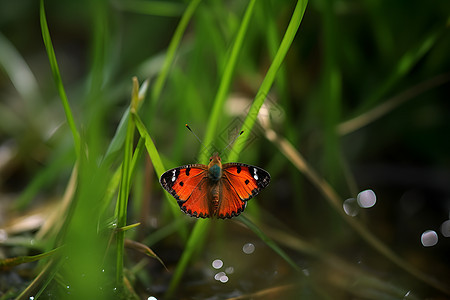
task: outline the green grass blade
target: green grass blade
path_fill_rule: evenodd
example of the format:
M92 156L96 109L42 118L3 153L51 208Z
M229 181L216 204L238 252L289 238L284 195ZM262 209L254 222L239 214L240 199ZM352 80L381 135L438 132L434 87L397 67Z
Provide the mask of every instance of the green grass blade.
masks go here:
M39 260L50 256L57 252L60 248L56 248L54 249L37 255L29 256L20 256L11 258L1 259L0 260L0 269L3 269L15 266L22 264Z
M116 154L121 150L123 145L125 141L127 127L129 119L130 112L130 108L128 107L122 116L122 117L117 128L115 133L108 147L105 155L103 161L105 163L109 162L114 156Z
M122 167L121 180L119 190L119 194L116 208L117 228L126 228L128 200L131 182L130 178L131 178L132 169L131 169L133 154L133 144L135 128L135 124L131 118L128 118L124 148L124 157ZM116 282L119 287L123 286L123 269L124 247L124 242L125 232L120 230L117 233L117 246L116 269ZM133 85L130 111L136 111L139 101L139 84L137 78L133 77Z
M64 109L66 115L66 119L73 136L77 157L79 157L80 147L80 137L76 127L70 107L63 84L56 58L50 35L47 23L45 12L44 4L44 0L40 0L40 18L41 28L44 44L48 55L53 76L61 99Z
M216 95L214 101L214 105L208 122L207 129L203 143L208 146L212 143L217 130L218 122L221 115L231 82L237 60L242 49L242 46L248 29L250 21L255 9L254 10L256 0L250 0L245 13L228 59L226 60L227 64L225 69ZM200 162L206 162L210 154L203 151L200 157Z
M152 90L151 97L151 107L153 111L165 83L171 66L174 60L176 51L178 48L181 41L182 37L191 18L199 4L202 0L192 0L189 4L184 13L176 29L168 48L166 56L161 70Z
M122 116L118 126L114 135L108 147L102 163L106 163L107 164L118 154L122 147L125 140L127 126L129 118L130 112L130 107L128 107ZM146 79L139 89L139 100L137 109L139 110L139 108L144 99L148 89L149 81Z
M132 113L132 118L135 123L138 130L141 136L145 141L145 146L154 166L158 178L166 171L159 154L153 141L144 125L142 121L136 113ZM167 192L165 194L168 200L172 211L175 215L179 213L179 209L175 202Z
M371 95L365 103L363 108L372 107L376 101L380 101L393 87L400 79L407 75L420 59L424 57L432 48L436 43L444 31L440 29L434 31L430 33L415 47L406 52L399 60L397 64L392 71L385 81L377 91Z
M154 166L156 172L158 176L160 176L165 172L165 168L154 143L141 119L140 119L138 115L133 113L132 116L137 128L141 136L145 141L145 145Z
M271 65L259 89L252 105L242 127L242 130L251 130L256 120L259 111L266 98L273 83L276 77L276 75L289 49L301 23L308 1L306 0L299 0L296 6L293 14L279 48ZM245 134L239 138L239 142L235 143L234 144L228 158L229 161L236 161L245 144L246 140L251 135ZM205 140L206 145L209 140Z

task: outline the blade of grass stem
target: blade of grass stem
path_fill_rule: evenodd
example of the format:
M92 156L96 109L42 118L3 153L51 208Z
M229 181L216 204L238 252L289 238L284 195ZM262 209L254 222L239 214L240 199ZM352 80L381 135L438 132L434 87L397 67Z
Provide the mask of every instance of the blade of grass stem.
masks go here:
M186 28L201 0L192 0L189 4L184 13L176 29L169 45L165 59L161 70L157 78L152 90L151 95L151 108L153 112L167 78L170 68L174 60L176 51L178 48Z
M417 62L427 54L432 48L435 44L439 37L445 29L441 28L430 33L417 46L412 48L403 55L398 61L398 63L386 79L379 89L374 93L365 101L364 106L371 106L377 101L378 101L387 94L389 90L415 66Z
M114 157L119 151L122 147L125 140L126 131L129 117L130 113L130 107L127 107L121 119L114 135L112 139L104 156L102 163L108 164ZM148 79L143 82L140 88L139 93L139 100L137 109L139 110L140 106L141 106L147 92L149 84L149 80Z
M37 255L29 256L20 256L11 258L1 259L0 260L0 269L4 269L15 266L25 263L36 261L47 257L52 255L60 249L58 247L47 252L42 253Z
M251 130L256 120L259 111L264 102L275 79L278 71L289 49L301 23L308 1L306 0L298 0L294 11L279 48L271 65L270 66L258 91L254 101L244 122L241 130ZM229 156L229 161L236 161L238 158L244 146L247 139L250 135L243 134L240 138L239 142L234 143ZM208 141L205 138L206 145Z
M17 300L29 300L33 295L33 299L37 300L42 293L53 279L62 263L62 259L58 261L60 262L56 262L56 260L50 260L44 267L40 272L27 287L27 288L20 293L21 294L14 299ZM39 288L38 292L36 293L33 292Z
M145 146L150 157L152 161L153 165L158 177L159 178L166 170L163 164L155 145L143 123L137 114L132 113L132 119L135 123L138 130L140 134L141 138L143 138L145 142ZM167 193L165 193L167 199L168 199L171 209L174 214L178 213L179 209L175 202L171 200L171 196Z
M66 115L66 119L73 136L76 154L79 159L80 153L80 137L76 127L70 107L63 84L56 58L49 31L46 18L44 4L44 0L40 0L40 17L41 29L44 43L49 59L52 72L62 103Z
M255 0L250 0L244 15L231 51L229 56L227 59L227 64L224 70L217 93L215 97L211 115L208 121L206 134L203 142L207 147L211 144L216 133L219 119L222 113L223 108L229 89L233 75L237 60L242 49L242 47L250 22L252 16L254 12ZM207 160L209 154L202 150L200 157L200 162Z
M117 218L117 228L121 228L126 226L127 212L127 207L130 188L130 179L131 169L130 167L132 159L133 149L133 142L135 127L134 123L130 117L128 121L124 147L124 157L122 165L121 182L120 181L119 194L116 208ZM123 287L123 269L124 247L124 241L125 231L116 231L117 243L116 272L116 282L118 287ZM131 110L135 110L135 106L138 96L139 86L136 78L133 78L133 86L131 104Z

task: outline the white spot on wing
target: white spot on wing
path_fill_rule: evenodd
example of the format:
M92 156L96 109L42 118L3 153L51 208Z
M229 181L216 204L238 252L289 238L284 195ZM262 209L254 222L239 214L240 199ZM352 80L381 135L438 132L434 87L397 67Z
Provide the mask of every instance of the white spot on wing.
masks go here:
M256 168L252 169L254 170L254 176L253 176L255 180L258 180L259 176L258 178L257 171L257 169Z
M176 175L175 177L176 171L177 170L173 170L173 175L171 180L172 180L173 183L176 179Z

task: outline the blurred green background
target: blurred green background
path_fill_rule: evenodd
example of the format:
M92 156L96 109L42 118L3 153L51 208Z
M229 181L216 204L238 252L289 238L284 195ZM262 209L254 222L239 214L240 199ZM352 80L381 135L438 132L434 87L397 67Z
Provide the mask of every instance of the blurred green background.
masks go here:
M131 171L130 196L122 216L116 206L124 156L125 131L118 130L121 119L127 124L133 75L150 83L138 113L154 143L166 170L185 164L202 163L209 154L185 128L187 122L202 140L214 122L213 142L206 145L208 149L223 149L241 129L251 104L278 50L297 3L293 1L258 0L250 10L248 1L124 1L44 1L46 17L60 73L81 142L80 150L75 145L54 78L41 33L39 1L0 1L0 260L0 299L39 297L43 299L74 298L179 299L450 299L450 121L450 1L348 1L318 0L309 2L299 28L253 128L244 128L246 136L243 151L223 150L222 159L239 156L239 162L260 166L271 174L271 184L249 203L243 215L231 220L196 220L177 210L175 199L168 199L158 182L158 165L138 142L140 133L136 131L131 142L140 152ZM218 119L210 119L232 55L232 48L246 12L252 13ZM150 247L167 266L142 254L142 248L129 244L122 256L116 245L117 221L125 216L127 226L139 222L139 226L126 230L126 238ZM7 258L38 255L63 246L53 257L12 267L4 265ZM376 196L376 203L368 208L356 200L361 191L372 190L361 195ZM305 158L286 150L286 141ZM123 256L123 274L118 271L117 260ZM187 27L176 34L184 20ZM277 139L271 139L268 132L276 132ZM308 165L299 168L298 159ZM168 47L178 41L176 49Z

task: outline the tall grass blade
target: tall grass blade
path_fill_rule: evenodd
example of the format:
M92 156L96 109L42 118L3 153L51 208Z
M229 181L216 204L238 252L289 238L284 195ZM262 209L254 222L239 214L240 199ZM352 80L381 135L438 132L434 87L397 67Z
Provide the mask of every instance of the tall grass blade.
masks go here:
M264 102L275 79L278 71L289 49L301 23L308 1L306 0L299 0L296 5L295 9L279 48L271 65L259 89L252 105L241 129L247 131L251 130L256 120L259 111ZM249 135L244 134L237 143L234 144L228 158L229 161L236 161L238 158L242 150ZM205 144L209 141L205 139Z
M133 143L135 127L133 120L129 117L127 124L127 128L124 147L124 158L122 164L121 180L119 190L119 194L116 208L117 228L122 228L126 226L127 216L127 207L130 188L131 166L133 151ZM122 287L124 278L123 273L124 243L125 232L120 230L116 232L117 238L116 276L116 282L119 287ZM139 86L137 78L133 78L133 85L131 101L131 109L129 110L135 111L139 98Z
M161 70L157 78L151 93L151 106L153 112L154 108L160 96L162 90L166 81L170 68L174 60L176 51L178 48L184 33L188 24L201 0L192 0L189 4L184 13L177 27L169 45L165 59Z
M66 119L73 136L76 154L79 159L80 153L80 137L76 127L70 107L63 84L56 58L50 35L47 23L45 12L44 4L44 0L40 0L40 18L41 28L44 44L48 55L53 76L63 105L66 116Z
M206 135L205 133L204 143L207 147L212 143L217 130L218 123L229 89L236 65L237 60L242 49L242 47L250 22L252 16L254 12L255 0L250 0L246 10L238 32L229 56L226 61L227 63L222 76L218 90L215 97L211 115L208 121ZM200 162L206 162L210 154L203 151L200 157Z
M372 106L376 101L380 101L392 88L400 79L407 75L420 59L424 57L432 48L436 43L443 32L443 28L438 30L436 30L430 33L415 47L406 52L399 60L397 64L389 74L384 82L381 86L376 92L369 96L367 100L364 104L364 107Z
M145 146L150 157L158 177L159 178L166 170L163 164L159 154L153 141L149 134L142 121L136 113L132 113L132 119L135 123L141 137L145 142ZM170 204L171 209L174 214L179 213L179 208L175 202L168 193L165 193L168 200Z

